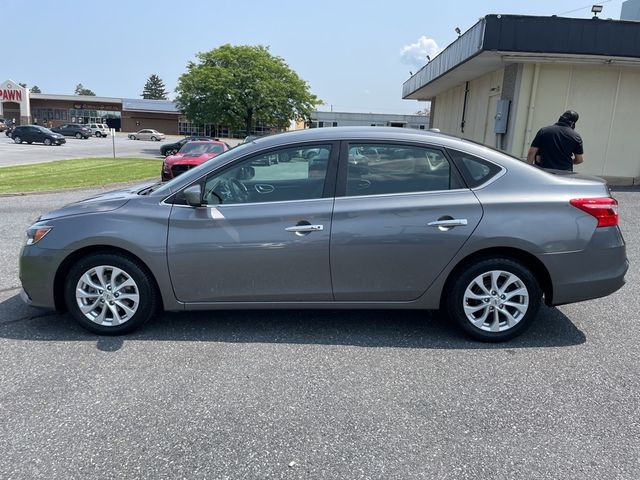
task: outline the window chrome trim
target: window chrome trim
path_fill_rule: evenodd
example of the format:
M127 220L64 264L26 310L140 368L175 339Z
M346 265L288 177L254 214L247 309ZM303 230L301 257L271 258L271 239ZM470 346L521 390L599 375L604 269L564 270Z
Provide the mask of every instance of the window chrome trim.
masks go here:
M343 199L370 198L374 198L394 196L406 196L425 195L434 194L467 192L471 192L471 189L465 187L465 188L452 189L440 190L433 190L413 192L404 192L381 194L361 195L353 196L345 195L340 197L336 197L336 201Z

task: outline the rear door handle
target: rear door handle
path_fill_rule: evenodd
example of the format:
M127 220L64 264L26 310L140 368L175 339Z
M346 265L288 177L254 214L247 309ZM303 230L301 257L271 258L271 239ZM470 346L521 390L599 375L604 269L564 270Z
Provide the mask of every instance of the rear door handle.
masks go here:
M444 232L448 231L453 228L459 226L466 226L468 223L467 219L458 219L452 218L448 216L443 216L445 217L440 217L440 220L430 222L426 225L437 228L441 231Z
M467 219L447 219L443 220L433 221L426 224L429 226L441 228L449 228L459 226L466 226L468 223Z
M289 232L298 233L305 233L319 231L323 231L323 225L295 225L297 226L286 227L285 230Z

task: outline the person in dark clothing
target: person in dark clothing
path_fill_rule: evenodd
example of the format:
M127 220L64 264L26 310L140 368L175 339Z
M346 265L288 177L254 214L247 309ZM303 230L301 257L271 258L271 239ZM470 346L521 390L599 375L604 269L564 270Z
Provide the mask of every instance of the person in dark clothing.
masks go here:
M574 129L579 117L578 113L572 110L568 110L562 114L557 123L548 127L544 127L538 131L530 146L527 157L527 162L531 164L536 164L543 168L573 171L573 165L584 163L583 149L583 145L581 137Z

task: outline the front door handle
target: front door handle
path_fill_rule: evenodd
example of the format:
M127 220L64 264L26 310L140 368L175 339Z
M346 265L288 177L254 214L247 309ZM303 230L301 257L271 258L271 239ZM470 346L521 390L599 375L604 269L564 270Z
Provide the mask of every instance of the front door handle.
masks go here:
M304 225L298 225L284 228L287 232L300 233L306 233L318 231L322 231L324 227L321 225L314 225L306 224Z

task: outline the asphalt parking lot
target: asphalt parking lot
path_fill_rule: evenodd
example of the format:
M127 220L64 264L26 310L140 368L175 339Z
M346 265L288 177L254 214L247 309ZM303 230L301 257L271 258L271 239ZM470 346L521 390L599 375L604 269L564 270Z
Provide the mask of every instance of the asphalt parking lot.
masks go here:
M640 479L640 329L638 317L640 246L640 189L617 189L613 194L620 202L621 227L628 244L629 269L626 287L608 298L555 308L543 308L532 329L510 343L490 345L470 341L440 317L419 312L377 311L247 311L162 314L136 334L117 338L98 337L83 331L68 316L27 308L18 298L17 260L26 227L44 211L95 193L82 191L0 198L0 234L4 244L0 277L0 478L203 478L558 479Z
M66 136L66 144L59 146L46 146L42 144L16 144L2 132L0 136L0 166L18 165L56 160L91 157L113 157L114 143L116 156L122 158L126 157L147 158L161 159L160 148L162 144L175 142L184 137L170 135L163 141L128 140L126 133L116 133L114 142L111 137L80 139ZM223 139L233 146L241 141L237 139Z

